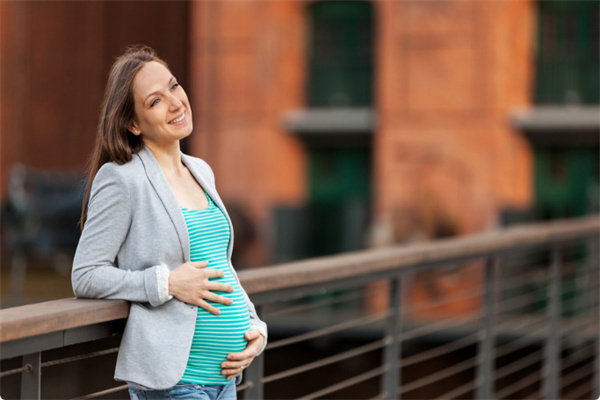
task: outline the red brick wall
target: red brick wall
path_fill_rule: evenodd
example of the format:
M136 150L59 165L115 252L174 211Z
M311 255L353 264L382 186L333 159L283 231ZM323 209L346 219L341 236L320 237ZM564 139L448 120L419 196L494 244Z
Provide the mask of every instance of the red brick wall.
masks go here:
M512 108L530 104L534 26L533 1L453 1L399 2L381 1L377 3L379 19L377 92L380 127L375 137L376 197L376 213L380 216L398 209L406 209L418 213L433 213L452 220L459 232L471 232L484 229L492 223L497 212L505 205L525 206L532 200L531 153L524 139L509 127L509 114Z
M283 130L282 117L285 110L302 107L305 73L303 50L305 30L303 15L305 3L272 1L262 2L192 2L191 49L191 73L193 84L194 133L191 139L190 152L207 160L214 169L220 194L231 204L238 204L253 219L258 230L258 239L249 263L260 265L268 262L271 208L278 203L299 204L305 196L305 163L303 145L299 140Z
M6 177L11 166L17 163L44 169L57 170L83 169L93 145L104 87L110 66L114 60L129 44L143 43L151 46L168 61L173 71L185 86L187 79L188 14L186 2L120 2L54 1L46 2L0 1L1 35L0 95L1 111L0 121L1 143L1 199L5 199L7 186Z

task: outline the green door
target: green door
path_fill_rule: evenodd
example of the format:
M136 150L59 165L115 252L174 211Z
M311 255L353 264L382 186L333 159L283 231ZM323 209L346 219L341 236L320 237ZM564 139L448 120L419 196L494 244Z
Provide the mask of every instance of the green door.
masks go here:
M598 148L537 148L535 156L535 209L537 218L543 220L550 219L576 217L595 212L598 206L599 164Z
M361 249L365 244L365 234L368 228L370 212L371 172L370 166L371 162L370 149L362 148L315 148L310 150L310 197L308 206L309 224L309 247L311 256L317 256Z

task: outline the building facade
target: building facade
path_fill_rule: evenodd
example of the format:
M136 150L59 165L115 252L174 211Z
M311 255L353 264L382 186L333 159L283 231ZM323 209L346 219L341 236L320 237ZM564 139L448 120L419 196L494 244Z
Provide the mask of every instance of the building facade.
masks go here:
M239 265L254 266L381 245L485 231L505 222L505 210L532 210L545 187L539 165L553 156L540 156L528 132L541 120L515 111L538 109L539 68L541 3L532 0L502 1L295 1L97 2L1 2L2 34L2 200L6 199L9 168L18 162L44 169L81 169L91 148L107 69L126 44L143 43L152 46L167 60L191 97L195 130L183 145L188 153L208 160L215 172L219 190L235 217L241 240L235 242ZM588 143L586 171L598 168L597 143ZM597 41L598 19L590 22L589 37ZM586 105L598 112L598 99L593 97ZM590 121L586 138L599 129ZM565 106L564 97L549 103ZM576 14L576 26L586 13ZM563 135L563 143L571 143L572 137Z

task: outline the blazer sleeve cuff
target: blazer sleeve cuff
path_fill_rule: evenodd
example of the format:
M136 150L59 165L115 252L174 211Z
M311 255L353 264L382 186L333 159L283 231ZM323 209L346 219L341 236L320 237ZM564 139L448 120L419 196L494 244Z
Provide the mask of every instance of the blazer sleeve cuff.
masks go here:
M158 294L159 302L164 303L172 299L174 297L171 295L169 295L169 281L170 271L168 267L164 264L159 264L161 265L156 266L156 275Z
M158 273L160 265L155 265L143 271L144 273L144 286L148 300L151 306L157 307L164 304L165 300L159 296L159 286L164 285L164 283L159 284ZM167 278L167 295L168 293L168 276Z

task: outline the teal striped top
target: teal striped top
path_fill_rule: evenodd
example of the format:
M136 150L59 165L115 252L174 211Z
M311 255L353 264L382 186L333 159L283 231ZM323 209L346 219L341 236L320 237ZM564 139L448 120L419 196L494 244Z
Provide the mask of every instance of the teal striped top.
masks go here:
M200 210L181 208L188 230L190 242L191 261L209 261L207 268L219 269L224 272L224 277L211 279L232 285L234 289L233 293L217 292L215 293L232 299L233 303L229 306L207 300L212 305L221 310L221 314L217 316L206 311L198 306L196 324L188 362L182 380L191 383L209 385L227 384L231 382L226 380L226 376L221 374L221 365L229 353L243 351L248 343L243 334L250 329L249 310L241 288L237 280L233 275L228 262L228 246L230 239L230 233L228 221L223 213L216 205L210 197L206 194L209 204L207 208Z

